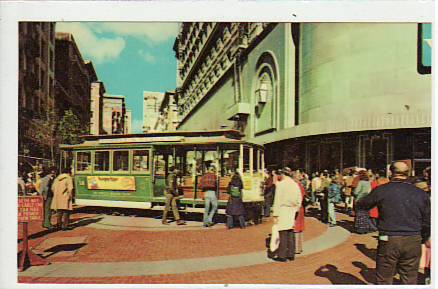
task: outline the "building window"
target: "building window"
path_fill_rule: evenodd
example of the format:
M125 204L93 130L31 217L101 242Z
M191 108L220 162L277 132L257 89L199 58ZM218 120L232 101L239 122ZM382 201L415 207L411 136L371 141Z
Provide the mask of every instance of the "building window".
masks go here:
M129 151L114 151L113 158L113 171L129 171Z
M110 166L109 168L110 160L109 151L96 151L95 154L95 159L94 170L97 171L107 172L110 171Z

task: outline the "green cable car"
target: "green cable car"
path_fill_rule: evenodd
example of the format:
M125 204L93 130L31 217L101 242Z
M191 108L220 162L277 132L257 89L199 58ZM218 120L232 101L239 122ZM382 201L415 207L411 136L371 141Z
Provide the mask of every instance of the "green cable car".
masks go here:
M61 167L71 167L73 172L75 188L75 204L81 206L118 207L123 208L154 209L162 209L165 201L164 193L166 177L170 167L175 167L180 172L178 176L178 186L181 197L180 204L185 207L187 212L202 212L203 198L204 193L198 186L198 181L210 166L214 166L217 172L219 185L218 197L219 201L219 207L224 207L228 199L227 186L233 172L237 171L241 174L244 185L243 196L243 201L247 203L263 203L262 187L264 178L264 156L263 147L243 141L240 132L235 130L218 130L216 131L184 131L120 135L91 135L83 136L83 142L76 145L61 145Z

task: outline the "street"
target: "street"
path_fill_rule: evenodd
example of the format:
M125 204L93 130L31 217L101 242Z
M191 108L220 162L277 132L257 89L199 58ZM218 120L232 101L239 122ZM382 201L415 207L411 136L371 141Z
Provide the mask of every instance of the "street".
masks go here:
M303 254L297 256L295 261L280 264L274 263L266 257L265 239L270 231L272 220L244 229L227 230L223 224L217 224L212 228L203 228L201 222L189 221L187 226L162 226L158 219L144 217L136 215L127 216L107 215L102 211L91 213L80 210L72 216L74 230L49 233L42 228L39 223L30 223L30 246L52 263L47 266L32 267L19 274L18 282L29 283L174 283L267 284L374 284L376 240L375 233L360 235L352 233L352 218L338 212L339 226L330 228L312 216L315 211L310 207L305 221L305 238Z

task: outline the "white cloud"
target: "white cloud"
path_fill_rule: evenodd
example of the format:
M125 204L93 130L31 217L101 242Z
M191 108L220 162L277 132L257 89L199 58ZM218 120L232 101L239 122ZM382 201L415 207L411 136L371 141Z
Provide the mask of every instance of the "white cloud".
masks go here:
M58 22L56 26L56 32L67 32L72 34L81 52L91 58L91 60L97 63L101 63L117 59L125 47L126 43L122 37L118 36L112 38L100 37L90 28L90 26L84 23L74 22Z
M92 28L97 32L106 32L113 33L120 36L128 36L135 37L140 39L149 40L153 44L158 44L164 42L168 40L176 37L178 33L178 23L172 22L110 22L98 23L94 22Z
M138 50L138 55L143 58L146 62L151 63L155 62L155 56L144 50Z
M143 133L143 120L141 119L132 119L132 133Z

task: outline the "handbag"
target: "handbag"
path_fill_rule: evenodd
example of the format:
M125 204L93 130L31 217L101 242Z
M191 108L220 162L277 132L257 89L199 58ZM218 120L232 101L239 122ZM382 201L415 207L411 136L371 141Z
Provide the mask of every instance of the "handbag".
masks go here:
M230 189L230 193L231 197L238 198L242 197L241 196L241 193L240 188L235 186L231 186Z

